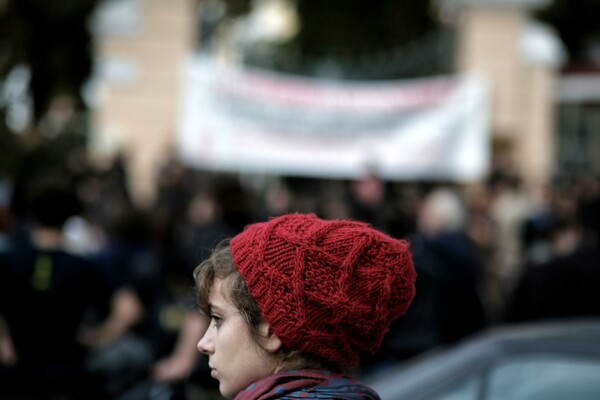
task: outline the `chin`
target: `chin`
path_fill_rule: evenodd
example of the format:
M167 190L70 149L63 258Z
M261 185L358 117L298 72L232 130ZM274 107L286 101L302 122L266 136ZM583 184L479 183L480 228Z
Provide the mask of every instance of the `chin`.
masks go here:
M223 384L220 384L219 387L219 391L224 398L229 399L233 399L237 393L238 392L232 393L231 392L231 391L224 387Z

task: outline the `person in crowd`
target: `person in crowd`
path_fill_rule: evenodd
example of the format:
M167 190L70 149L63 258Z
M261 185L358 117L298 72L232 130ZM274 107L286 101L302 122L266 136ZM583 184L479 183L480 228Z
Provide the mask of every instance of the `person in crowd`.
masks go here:
M184 262L190 273L191 273L196 266L210 255L210 251L217 243L226 238L233 236L239 232L224 220L223 216L223 210L216 196L209 190L197 193L189 203L184 233L179 240L181 244Z
M366 174L351 182L350 189L350 196L349 201L351 208L352 217L359 220L367 222L378 228L387 232L387 226L389 218L391 214L387 197L387 190L386 183L377 176L375 172L369 171Z
M579 317L600 316L600 248L597 242L587 240L581 225L577 219L558 219L551 230L553 257L549 260L538 264L526 265L512 293L508 300L505 315L505 322L511 323L535 320L557 319Z
M112 324L105 324L102 329L95 329L83 336L96 350L87 362L89 366L101 379L106 392L113 398L145 399L157 393L172 400L184 398L185 385L198 363L199 353L192 351L203 331L203 320L193 308L193 283L191 277L191 268L187 268L184 261L178 260L170 246L172 240L163 238L162 214L156 222L143 210L124 206L108 224L106 246L94 258L111 284L113 308L116 312Z
M356 365L363 353L377 350L391 322L406 312L415 293L415 272L408 243L388 236L361 222L350 220L323 220L312 214L295 213L248 225L243 232L217 247L210 257L196 268L194 275L196 281L200 310L211 319L208 328L198 344L198 350L207 355L212 377L218 380L221 394L227 398L246 399L272 398L281 399L309 397L318 398L379 399L375 392L347 375L347 369Z
M30 399L43 399L58 396L92 399L99 395L91 375L86 374L83 364L89 350L77 340L81 327L94 321L103 322L109 311L109 293L97 268L86 259L66 252L62 246L62 227L66 219L77 211L77 201L72 192L53 182L43 184L35 189L29 203L28 212L33 221L30 243L16 243L0 255L0 397L17 395Z
M179 285L170 285L171 297L179 303L179 310L181 322L177 337L168 352L161 355L160 359L155 362L152 368L152 377L154 381L169 386L173 393L172 398L176 398L184 386L188 388L193 387L199 388L205 392L215 391L215 385L206 366L205 357L195 350L196 344L206 329L206 320L198 313L193 301L186 301L193 297L193 284L191 280L193 269L210 255L210 251L218 242L239 232L229 225L223 218L223 209L212 189L208 187L197 192L192 198L188 206L185 229L178 240L181 250L181 271L184 275L178 279ZM175 281L172 276L169 281ZM169 269L174 269L172 264Z
M416 283L416 296L411 307L405 316L393 324L381 350L371 362L370 369L377 368L388 363L407 359L440 345L447 345L465 337L481 329L486 325L487 317L479 291L482 268L476 248L465 232L466 211L461 198L455 190L440 188L429 193L424 200L418 215L418 232L409 237L413 254L413 258L418 277Z
M516 279L520 272L519 268L522 264L525 257L525 250L523 246L522 233L523 225L531 209L531 201L525 186L520 178L511 172L496 172L491 175L488 182L488 186L491 193L490 214L494 228L492 240L491 264L500 281L501 289L499 295L501 303L505 302L507 294L513 286Z
M162 336L157 333L156 304L163 300L161 295L163 272L160 255L151 243L151 229L145 213L130 206L115 202L113 206L113 217L106 221L105 244L100 250L90 255L100 269L111 290L111 302L114 316L109 323L103 324L100 328L82 330L81 339L95 350L88 360L88 367L100 377L106 393L113 397L125 392L147 376L147 372L162 342Z

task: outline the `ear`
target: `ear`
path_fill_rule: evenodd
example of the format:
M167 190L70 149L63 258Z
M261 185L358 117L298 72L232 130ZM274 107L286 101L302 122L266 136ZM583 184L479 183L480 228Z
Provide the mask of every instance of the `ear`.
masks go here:
M282 347L282 343L278 336L273 332L267 322L263 322L259 327L259 331L261 338L261 344L262 348L271 353L275 353Z

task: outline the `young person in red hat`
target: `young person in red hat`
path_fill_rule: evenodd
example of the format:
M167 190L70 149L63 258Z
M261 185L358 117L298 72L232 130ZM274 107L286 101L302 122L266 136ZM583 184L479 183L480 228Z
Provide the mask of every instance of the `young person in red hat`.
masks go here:
M238 400L312 398L345 399L379 399L374 391L352 379L343 371L356 365L361 353L378 349L391 322L406 311L415 293L415 275L408 243L388 236L363 223L350 220L323 220L312 214L291 214L247 226L245 230L230 241L219 246L195 271L200 310L211 318L210 326L198 344L199 351L208 355L212 376L219 381L221 395Z

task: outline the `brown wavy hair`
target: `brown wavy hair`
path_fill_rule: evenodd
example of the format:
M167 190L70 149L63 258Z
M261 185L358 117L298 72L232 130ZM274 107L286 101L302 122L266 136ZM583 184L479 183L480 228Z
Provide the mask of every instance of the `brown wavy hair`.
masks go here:
M196 267L193 274L196 285L196 292L199 311L206 316L210 318L209 295L215 279L223 280L222 288L225 299L238 309L250 330L251 335L255 342L260 345L260 337L259 326L265 321L260 308L252 296L245 282L235 266L229 245L229 239L219 243L208 258ZM280 370L306 368L323 368L335 371L341 371L341 367L326 360L321 360L311 354L307 354L288 348L283 345L277 355L281 359Z

